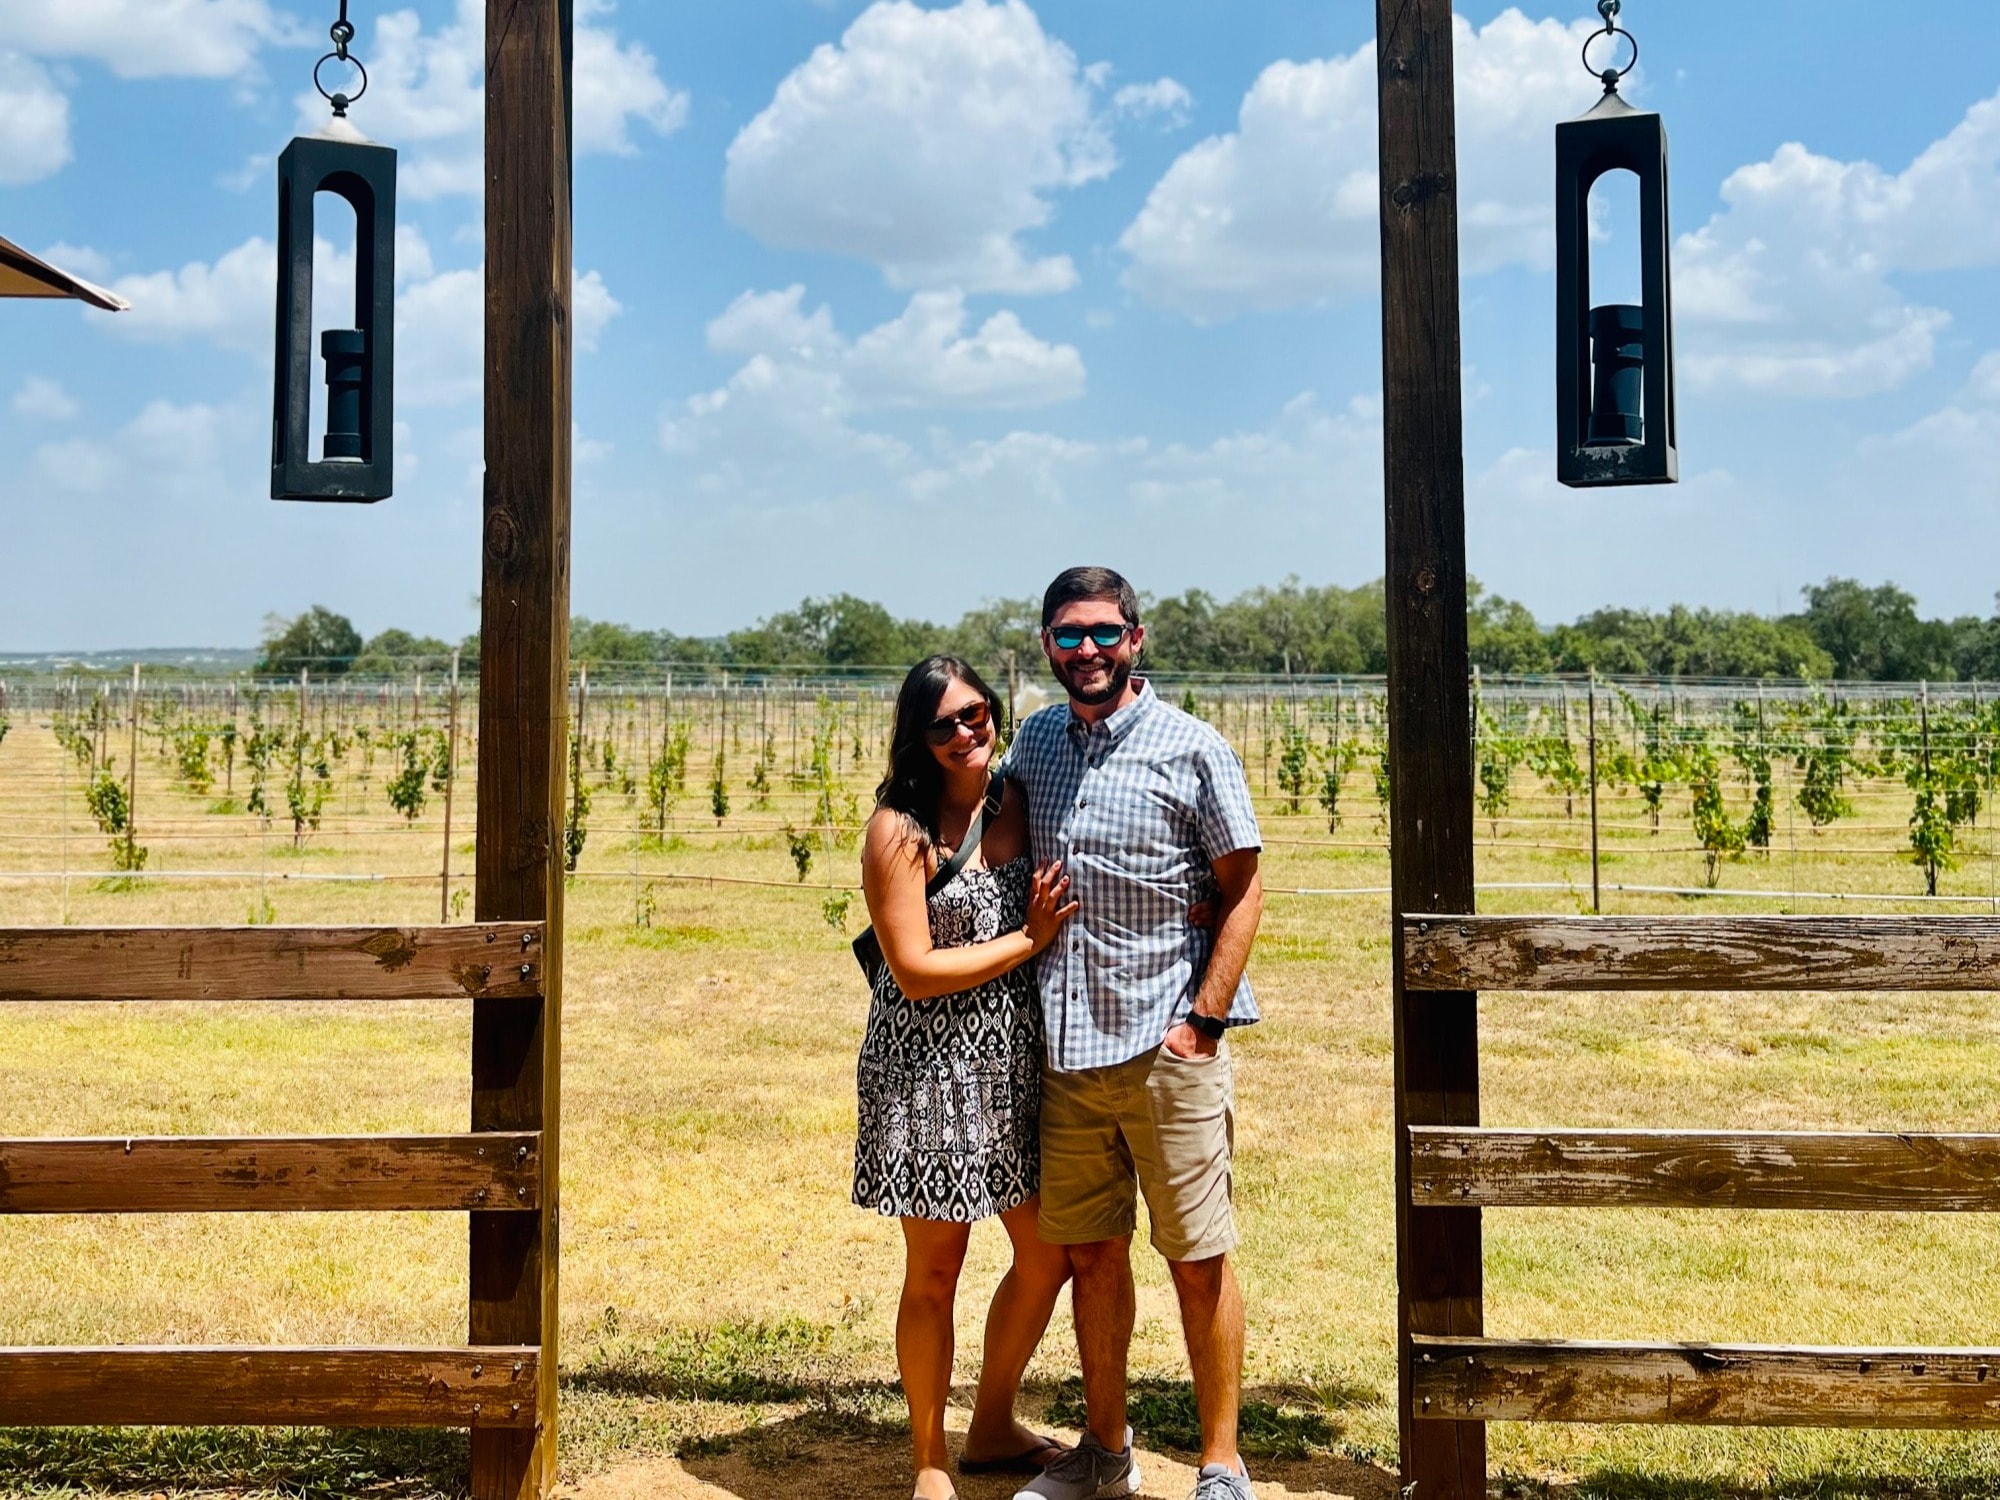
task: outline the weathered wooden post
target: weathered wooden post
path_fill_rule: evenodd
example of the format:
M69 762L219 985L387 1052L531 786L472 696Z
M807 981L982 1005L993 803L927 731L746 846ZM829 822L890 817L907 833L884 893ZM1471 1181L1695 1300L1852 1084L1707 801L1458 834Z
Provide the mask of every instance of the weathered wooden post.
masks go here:
M535 1213L472 1213L470 1338L474 1344L539 1345L537 1420L533 1428L474 1427L471 1486L476 1500L521 1500L546 1494L556 1478L561 982L570 530L571 346L570 88L573 30L572 0L488 0L486 22L486 185L485 468L477 822L476 915L546 922L542 997L474 1001L472 1122L474 1130L542 1130L539 1208Z
M1398 1277L1399 1411L1402 1476L1410 1500L1482 1500L1486 1490L1484 1425L1415 1408L1412 1334L1478 1335L1483 1331L1480 1210L1412 1205L1410 1126L1478 1123L1476 996L1469 992L1412 992L1404 983L1403 913L1470 913L1474 910L1473 773L1469 716L1452 17L1449 0L1377 0L1382 261L1386 555L1392 917L1396 934L1394 981Z

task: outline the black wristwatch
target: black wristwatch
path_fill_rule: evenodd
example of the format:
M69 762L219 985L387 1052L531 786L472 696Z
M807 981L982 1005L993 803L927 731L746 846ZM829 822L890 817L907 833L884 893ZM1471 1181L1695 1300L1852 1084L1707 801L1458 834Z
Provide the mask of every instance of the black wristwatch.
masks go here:
M1208 1039L1218 1041L1224 1037L1228 1026L1224 1020L1203 1015L1192 1010L1182 1019L1195 1031Z

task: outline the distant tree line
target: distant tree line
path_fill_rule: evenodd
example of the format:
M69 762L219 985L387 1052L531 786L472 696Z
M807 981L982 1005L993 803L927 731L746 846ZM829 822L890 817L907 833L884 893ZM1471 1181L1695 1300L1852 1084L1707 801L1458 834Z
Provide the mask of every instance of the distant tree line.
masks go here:
M1468 623L1471 660L1487 673L1597 672L1622 675L1911 681L2000 680L2000 618L1922 619L1913 596L1891 583L1871 587L1850 579L1832 578L1803 590L1803 609L1777 616L1674 605L1663 611L1608 607L1566 624L1543 625L1525 606L1472 586ZM1037 600L987 600L952 625L896 617L881 604L843 593L814 599L721 637L691 637L580 617L571 623L571 657L581 665L668 664L809 669L901 666L937 650L956 653L985 668L1033 672L1039 656ZM1146 601L1147 662L1162 673L1380 674L1387 666L1383 584L1311 587L1293 580L1220 601L1202 589ZM436 671L449 667L451 645L394 628L364 640L347 618L317 605L299 616L267 620L258 671L280 675ZM477 635L460 644L468 670L477 661Z

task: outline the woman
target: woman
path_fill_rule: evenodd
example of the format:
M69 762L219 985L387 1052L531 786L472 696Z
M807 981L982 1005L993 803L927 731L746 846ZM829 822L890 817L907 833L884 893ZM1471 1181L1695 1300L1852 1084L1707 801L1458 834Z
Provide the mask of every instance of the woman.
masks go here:
M1013 1261L990 1306L978 1395L960 1464L966 1471L1036 1472L1065 1450L1021 1425L1013 1411L1019 1383L1071 1271L1066 1250L1043 1243L1037 1235L1042 1021L1029 960L1049 944L1076 909L1059 865L1031 868L1023 797L1011 786L958 874L927 900L926 884L956 853L988 797L998 727L998 700L972 668L955 658L935 655L912 668L899 692L887 776L879 788L863 851L863 891L886 964L876 983L858 1068L859 1114L853 1201L902 1221L907 1267L897 1318L897 1351L913 1432L916 1500L951 1500L943 1422L953 1366L955 1293L973 1222L998 1215L1012 1243Z

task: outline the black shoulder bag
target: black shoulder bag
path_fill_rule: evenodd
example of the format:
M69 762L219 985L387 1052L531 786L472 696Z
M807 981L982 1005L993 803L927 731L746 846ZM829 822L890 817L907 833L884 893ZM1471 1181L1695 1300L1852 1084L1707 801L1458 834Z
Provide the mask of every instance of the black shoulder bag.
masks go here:
M1005 780L996 777L991 782L982 805L976 809L959 847L950 860L939 868L925 885L926 903L954 879L980 844L986 821L999 815L1004 795ZM871 925L862 930L852 942L852 950L873 992L887 966L879 941Z

